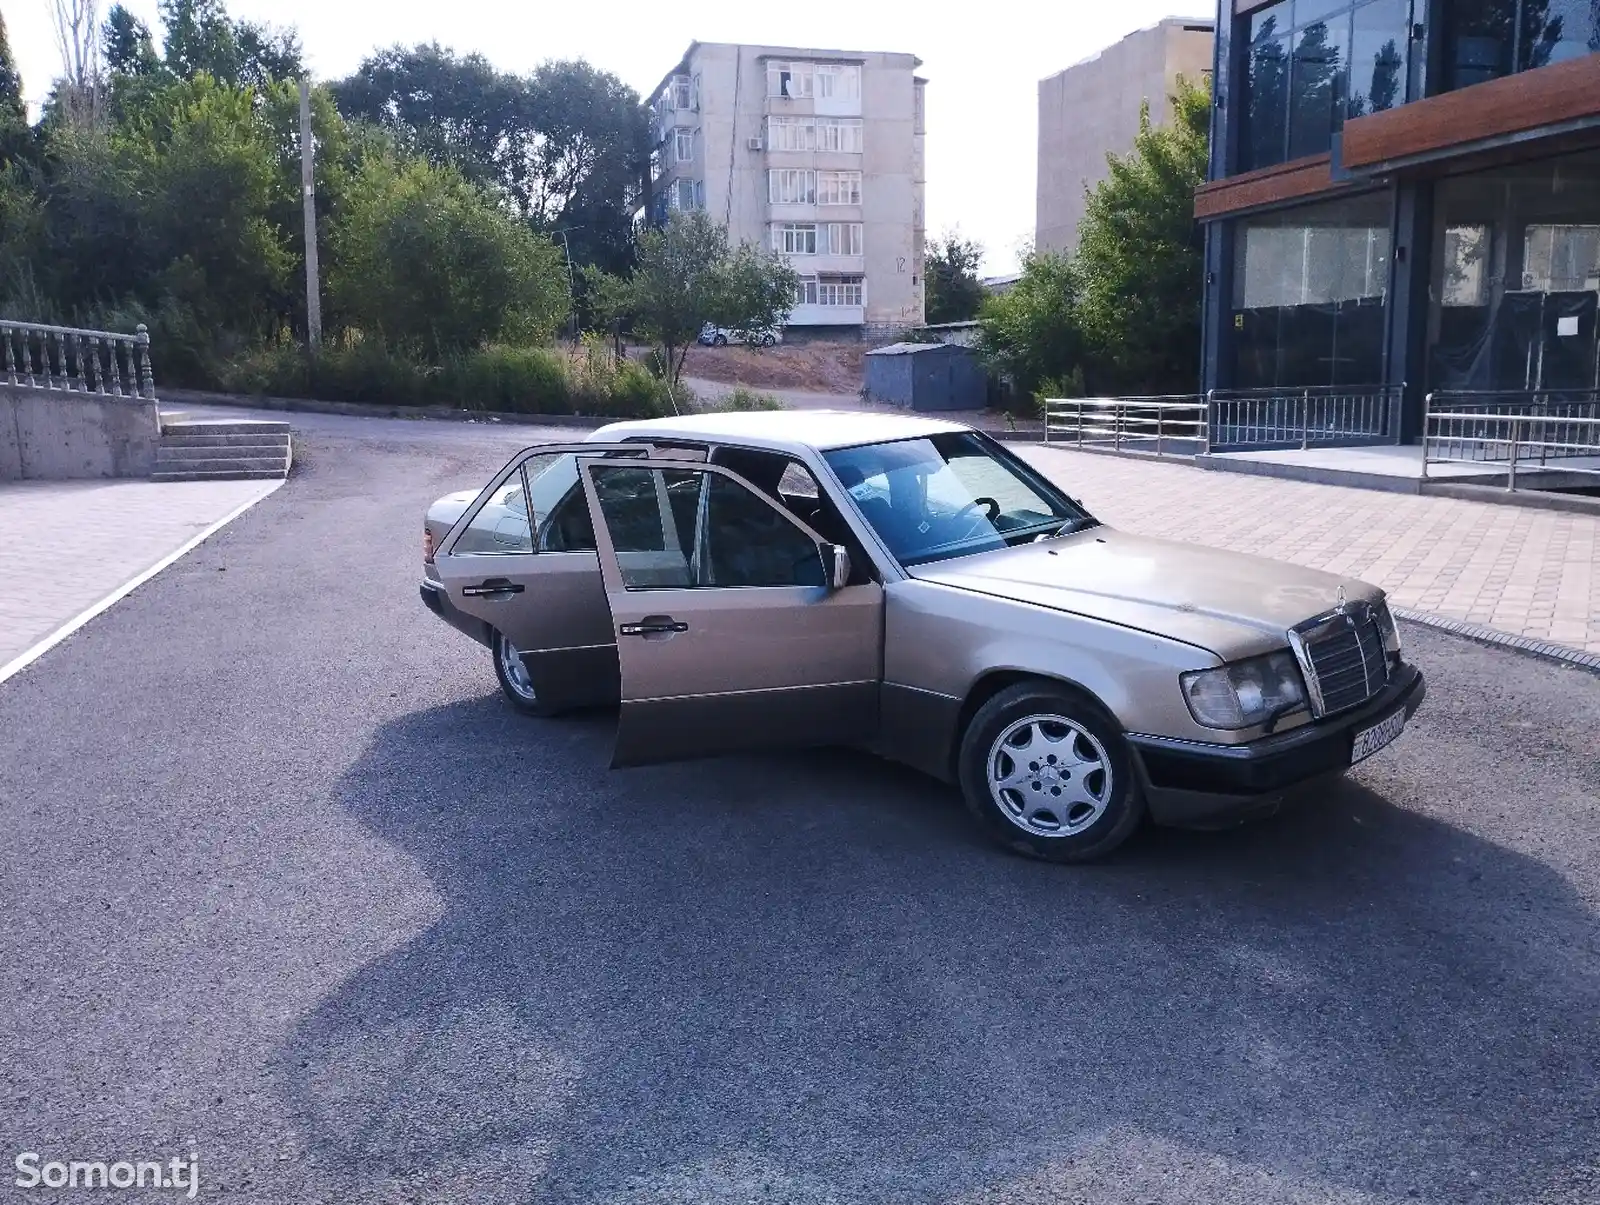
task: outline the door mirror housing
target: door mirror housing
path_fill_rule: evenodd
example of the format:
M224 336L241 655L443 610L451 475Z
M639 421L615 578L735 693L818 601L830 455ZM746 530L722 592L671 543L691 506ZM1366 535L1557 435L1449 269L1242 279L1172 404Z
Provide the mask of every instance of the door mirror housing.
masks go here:
M821 545L820 550L827 582L831 590L839 590L848 585L853 570L848 552L843 546L829 543Z

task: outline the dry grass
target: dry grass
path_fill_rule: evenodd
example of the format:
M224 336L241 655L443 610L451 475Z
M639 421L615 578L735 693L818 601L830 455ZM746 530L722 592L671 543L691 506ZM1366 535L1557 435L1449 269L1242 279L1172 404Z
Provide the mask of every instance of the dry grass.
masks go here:
M868 344L857 341L792 343L764 349L736 346L692 348L683 367L687 377L759 389L786 389L834 393L857 394L862 386L863 358Z

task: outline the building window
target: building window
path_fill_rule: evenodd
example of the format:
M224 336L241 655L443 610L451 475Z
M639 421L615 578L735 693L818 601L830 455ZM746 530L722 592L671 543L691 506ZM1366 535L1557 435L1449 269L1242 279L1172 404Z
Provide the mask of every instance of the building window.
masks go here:
M861 96L861 69L859 65L825 64L815 67L815 94L818 98L856 100Z
M816 255L818 248L818 229L815 224L797 223L777 223L772 226L771 237L772 249L776 252L787 255Z
M769 174L769 202L773 204L817 204L818 173L814 171L794 169L770 169Z
M1244 121L1240 170L1272 166L1287 160L1326 152L1345 120L1389 109L1406 100L1413 0L1282 0L1239 21L1246 44L1243 85Z
M693 161L695 139L698 131L687 127L680 127L675 130L674 136L676 161L681 163Z
M860 153L863 149L863 132L861 119L770 116L767 120L767 148L774 151L811 151L815 150Z
M824 306L849 306L858 307L863 305L864 282L861 276L841 276L837 277L820 277L817 282L817 304Z
M819 280L814 276L801 276L797 282L796 293L796 305L818 305Z
M850 153L861 153L863 149L863 122L859 119L835 118L819 118L816 122L816 150Z
M704 208L704 183L684 178L674 180L669 196L671 206L676 209L685 210Z
M671 87L672 105L674 109L681 111L690 111L694 105L694 95L693 78L685 73L672 77Z
M1460 0L1449 6L1446 36L1447 88L1459 88L1589 54L1600 48L1600 10L1588 0Z
M826 253L833 255L850 256L863 256L863 225L859 223L829 223L826 227Z
M767 149L774 151L802 151L814 149L814 128L811 118L771 116L767 120Z
M769 62L767 69L768 97L794 99L809 98L814 95L815 69L813 64L804 62L775 62Z
M816 174L817 204L822 205L859 205L862 201L862 173L854 171L823 171Z
M1384 312L1388 289L1391 238L1389 193L1379 192L1240 220L1236 233L1233 307L1234 385L1239 388L1382 384L1383 378Z

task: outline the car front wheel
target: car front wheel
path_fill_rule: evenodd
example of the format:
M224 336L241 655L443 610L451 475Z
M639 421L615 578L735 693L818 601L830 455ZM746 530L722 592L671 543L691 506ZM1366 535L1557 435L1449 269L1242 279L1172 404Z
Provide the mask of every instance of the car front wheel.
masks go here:
M503 693L507 699L517 710L529 715L543 715L544 711L525 664L517 647L500 632L494 631L492 643L492 653L498 680Z
M728 342L727 336L719 333L713 339L713 345L719 347L726 346Z
M1086 696L1042 681L1015 685L998 693L980 708L965 732L959 752L959 779L966 805L992 837L1014 852L1055 862L1080 862L1102 857L1120 845L1137 829L1145 804L1134 777L1130 756L1117 724Z

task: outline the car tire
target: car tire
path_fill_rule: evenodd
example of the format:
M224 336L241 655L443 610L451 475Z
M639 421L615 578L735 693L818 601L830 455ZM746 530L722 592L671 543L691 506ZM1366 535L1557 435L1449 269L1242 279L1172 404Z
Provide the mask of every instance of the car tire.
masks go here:
M728 345L728 339L726 335L720 334L713 337L713 346L721 347Z
M1120 727L1093 699L1075 690L1042 680L1017 684L999 692L978 710L964 732L958 755L958 778L966 805L989 835L1014 853L1058 863L1086 862L1107 855L1130 837L1144 816L1145 804Z
M538 697L527 671L515 647L503 634L497 630L492 633L491 649L496 675L503 694L509 703L518 711L528 715L541 716L548 714Z
M777 340L775 335L771 333L767 333L762 338L760 344L763 347L769 348L776 345Z

